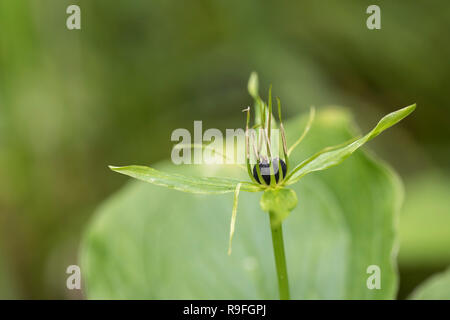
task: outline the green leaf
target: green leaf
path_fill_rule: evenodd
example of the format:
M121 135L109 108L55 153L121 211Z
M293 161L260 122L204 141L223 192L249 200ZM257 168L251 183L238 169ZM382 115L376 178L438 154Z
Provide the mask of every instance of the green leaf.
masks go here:
M269 189L264 192L261 198L260 203L261 209L266 212L272 212L275 219L275 223L281 223L289 214L296 206L298 201L296 193L292 190L287 188L280 188L278 189Z
M193 193L214 194L226 193L234 191L238 183L241 183L241 191L256 192L262 190L259 186L252 183L239 181L239 180L228 178L192 177L179 174L168 173L159 171L150 167L133 165L131 166L118 167L110 166L110 169L116 172L121 173L140 180L160 186L185 192Z
M433 276L418 287L413 293L410 298L416 300L450 300L450 268L448 270L439 274Z
M277 280L273 255L269 216L260 209L260 193L241 192L239 196L238 216L233 242L233 253L227 255L231 211L233 206L233 194L199 195L179 192L137 181L130 182L99 207L84 235L80 254L87 298L95 299L130 299L278 299ZM396 220L402 197L401 185L396 175L384 164L362 151L358 151L341 165L316 175L309 175L291 187L298 196L298 204L283 222L283 232L292 299L392 299L396 297L397 275L395 262L396 244ZM355 135L350 115L341 109L329 108L317 111L315 122L309 134L291 154L291 161L295 163L324 147L346 141ZM159 163L157 169L171 172L175 171L191 176L204 174L230 177L243 170L234 171L228 166L215 167L175 166L168 163ZM292 144L308 120L307 115L287 121L288 144ZM366 286L369 265L377 265L382 269L381 290L369 290Z
M292 173L288 175L287 180L288 185L295 183L305 175L312 172L324 170L339 164L351 155L355 151L367 142L379 135L382 132L400 121L414 111L416 105L414 104L391 113L382 118L378 123L375 128L363 137L336 149L332 147L332 150L325 149L305 160L293 169Z

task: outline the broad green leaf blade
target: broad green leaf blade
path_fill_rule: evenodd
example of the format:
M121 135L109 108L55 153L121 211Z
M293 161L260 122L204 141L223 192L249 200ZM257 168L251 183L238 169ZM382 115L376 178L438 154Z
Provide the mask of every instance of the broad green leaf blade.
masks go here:
M400 121L414 111L416 106L415 104L390 113L381 119L373 130L361 138L337 149L322 151L312 156L301 163L297 167L292 170L292 173L288 175L287 180L288 185L295 183L302 177L311 172L324 170L339 164L351 155L355 151L367 142L379 135L382 132Z
M433 276L418 287L413 293L410 298L416 300L450 300L450 268L448 270L439 274Z
M269 189L264 192L260 200L260 205L262 210L268 213L272 212L275 219L275 223L280 223L287 218L289 214L296 206L298 201L296 193L292 189L284 188L279 189Z
M233 206L233 194L217 195L196 195L179 192L145 183L132 182L108 199L97 211L83 238L80 262L85 282L85 291L88 298L185 299L278 299L277 281L273 256L269 218L259 207L260 193L241 192L239 196L239 211L231 256L227 255L231 211ZM340 166L317 175L308 175L299 183L292 186L298 197L298 204L283 223L285 246L292 299L392 299L396 297L397 279L395 260L396 248L396 220L402 196L401 185L396 175L381 162L361 151L357 152ZM310 133L290 156L294 164L318 149L346 141L355 135L349 115L340 109L333 108L318 111ZM382 271L381 290L369 290L365 284L369 275L366 271L369 265L378 265ZM157 168L166 171L176 170L190 176L204 174L207 169L189 166L183 167L160 163ZM286 122L287 132L297 132L306 126L307 116ZM215 175L230 176L229 166L220 167ZM292 134L292 144L298 136Z
M233 192L238 184L241 183L241 191L256 192L262 189L260 187L252 183L239 181L239 180L228 178L198 177L193 177L177 174L162 172L150 167L133 165L134 166L115 167L110 165L110 169L116 172L121 173L140 180L160 186L185 192L193 193L214 194Z

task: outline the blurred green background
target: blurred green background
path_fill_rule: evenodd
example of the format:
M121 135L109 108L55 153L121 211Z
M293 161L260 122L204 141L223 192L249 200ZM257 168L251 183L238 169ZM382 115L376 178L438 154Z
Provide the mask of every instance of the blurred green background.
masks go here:
M170 156L171 148L170 134L176 128L192 128L193 121L203 119L205 127L232 128L244 124L240 108L252 102L246 91L246 82L251 71L258 70L264 91L271 82L290 116L307 111L310 105L342 105L350 108L365 131L382 115L415 102L419 105L416 112L390 132L388 138L376 140L369 146L399 172L405 182L406 196L400 223L399 269L400 273L400 298L406 297L415 286L430 275L450 265L450 198L449 156L450 110L448 100L450 77L450 1L351 1L347 0L269 1L206 0L200 1L136 1L0 0L0 298L81 298L82 293L65 289L66 266L77 263L77 250L82 232L97 205L127 181L106 169L108 164L151 164ZM66 6L76 3L81 7L82 29L69 31L66 27ZM371 3L381 6L381 30L368 30L366 9Z

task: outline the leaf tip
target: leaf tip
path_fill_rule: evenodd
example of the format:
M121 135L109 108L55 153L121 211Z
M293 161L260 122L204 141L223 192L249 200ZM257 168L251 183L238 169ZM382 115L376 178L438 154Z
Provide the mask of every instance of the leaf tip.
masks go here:
M413 104L408 106L403 109L405 109L409 111L409 113L413 112L416 108L417 104L415 103Z
M412 113L416 108L416 103L415 103L413 104L412 104L401 109L398 111L403 111L405 115L404 117L405 117Z
M259 86L258 76L256 72L254 71L253 71L250 76L248 82L248 91L251 96L255 99L257 99L258 96Z
M401 109L396 112L393 113L397 114L401 114L401 116L399 120L397 122L403 119L411 114L416 108L416 103L413 104L408 106L407 106Z

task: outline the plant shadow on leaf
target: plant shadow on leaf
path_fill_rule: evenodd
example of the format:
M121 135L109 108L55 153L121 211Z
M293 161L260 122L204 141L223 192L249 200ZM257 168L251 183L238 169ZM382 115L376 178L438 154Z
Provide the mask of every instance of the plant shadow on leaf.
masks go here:
M241 193L232 256L227 256L228 230L233 195L193 195L139 182L131 182L105 202L99 209L85 234L81 251L81 262L87 289L87 297L97 299L119 298L130 299L276 299L278 295L268 216L259 207L260 194ZM290 186L298 195L298 205L284 222L285 244L292 299L394 299L397 291L396 252L396 220L402 197L402 186L397 176L381 161L364 151L358 151L341 165L327 171L305 176L298 184ZM350 115L342 109L334 107L319 111L311 132L291 155L294 163L306 158L322 148L347 141L355 135ZM369 274L365 272L370 265L377 265L382 269L381 290L368 290L366 283ZM162 162L157 168L187 175L201 175L200 168L193 166L175 166ZM305 126L308 116L301 116L286 123L287 132L298 132ZM230 176L229 167L215 169L220 176ZM291 145L296 136L287 138Z

